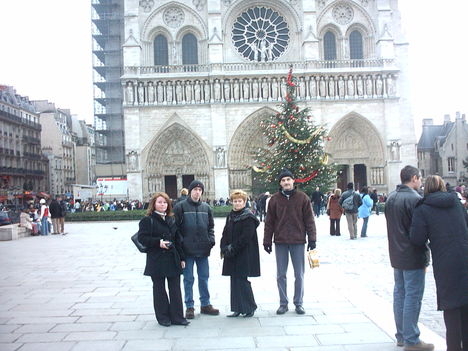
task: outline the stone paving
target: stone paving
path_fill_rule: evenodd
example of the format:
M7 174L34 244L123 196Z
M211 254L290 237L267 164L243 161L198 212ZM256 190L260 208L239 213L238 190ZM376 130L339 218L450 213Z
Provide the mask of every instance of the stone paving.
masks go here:
M210 259L210 288L212 304L221 310L221 316L197 316L188 327L173 326L168 328L159 326L155 321L152 304L151 279L142 275L145 259L133 246L129 236L137 230L137 222L66 223L66 230L70 233L65 236L30 237L0 244L0 351L47 350L216 350L371 351L403 350L395 346L393 317L391 304L392 274L388 259L384 216L371 216L369 223L368 238L352 241L348 239L345 220L341 223L343 236L331 238L328 234L329 219L322 215L317 221L321 267L313 270L307 269L304 303L307 314L301 317L292 311L277 317L278 297L276 286L274 256L261 252L262 277L251 279L256 300L259 308L253 318L225 318L229 312L229 278L220 276L222 264L216 246ZM442 315L436 308L432 270L428 270L426 290L421 321L428 326L421 325L422 339L436 344L436 350L445 350L444 333ZM225 220L215 219L217 241ZM288 278L291 295L293 276L291 267ZM263 225L258 230L260 240L263 235Z

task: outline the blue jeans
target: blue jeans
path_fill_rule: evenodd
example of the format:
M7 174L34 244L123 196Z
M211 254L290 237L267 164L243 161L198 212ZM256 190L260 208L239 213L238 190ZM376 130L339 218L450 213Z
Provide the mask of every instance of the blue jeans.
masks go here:
M42 217L41 222L41 235L47 235L49 234L49 230L48 217Z
M418 326L418 322L425 285L425 269L407 270L394 269L394 299L393 303L394 315L396 325L397 333L395 334L397 341L403 341L405 345L413 345L420 342L419 336L420 332Z
M319 203L315 203L314 201L313 206L314 213L318 218L320 214L321 205L320 201Z
M367 235L367 229L369 217L365 217L367 218L363 218L363 224L361 230L361 237L366 237Z
M186 257L185 263L186 263L185 269L183 270L184 280L183 278L184 288L184 300L187 308L194 308L193 291L193 286L195 278L193 272L194 262L197 266L198 285L201 307L205 306L210 305L210 295L208 289L209 267L208 261L208 257Z

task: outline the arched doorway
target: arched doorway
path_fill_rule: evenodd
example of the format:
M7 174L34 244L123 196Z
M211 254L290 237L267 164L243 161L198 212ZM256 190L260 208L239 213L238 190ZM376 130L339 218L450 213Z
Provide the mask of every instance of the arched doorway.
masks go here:
M358 189L365 185L375 187L382 189L386 188L385 167L385 155L383 143L380 134L373 124L363 117L357 114L353 113L342 118L334 125L329 134L331 140L326 146L326 152L331 155L331 160L342 167L338 175L338 187L345 190L347 182L353 182Z
M144 194L149 195L158 191L165 191L172 198L177 198L180 190L184 187L188 187L191 181L196 178L202 181L205 185L205 191L204 196L211 197L214 195L213 188L211 184L212 174L212 163L208 155L207 148L199 137L187 128L178 123L174 123L162 131L155 139L149 148L146 159L146 166L144 174Z
M248 116L238 127L234 133L229 144L228 155L229 181L229 185L230 189L242 189L250 192L255 191L255 184L253 184L252 170L251 167L258 149L264 148L267 143L266 139L263 135L263 132L260 123L263 118L270 115L278 112L268 107L264 107Z

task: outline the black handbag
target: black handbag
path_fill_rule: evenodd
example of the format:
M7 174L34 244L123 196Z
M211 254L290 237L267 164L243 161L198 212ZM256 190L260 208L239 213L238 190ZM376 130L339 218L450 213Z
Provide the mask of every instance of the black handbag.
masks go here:
M139 241L139 235L138 237L139 232L138 232L131 236L131 239L134 244L138 250L142 253L146 253L148 252L148 248ZM151 228L153 228L153 219L154 218L150 217L151 223Z

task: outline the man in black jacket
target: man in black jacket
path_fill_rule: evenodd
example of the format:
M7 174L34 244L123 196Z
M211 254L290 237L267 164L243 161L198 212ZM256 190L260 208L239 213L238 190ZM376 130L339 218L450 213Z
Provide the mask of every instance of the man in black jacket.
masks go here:
M194 279L193 268L195 262L197 266L198 283L202 314L215 315L219 315L219 310L214 308L210 302L210 296L208 288L209 268L208 257L212 248L215 244L214 229L214 223L212 211L209 205L201 201L201 196L204 191L204 186L201 181L195 180L190 183L188 190L190 194L188 198L176 204L174 211L177 226L183 238L182 244L186 259L186 265L183 272L184 278L184 296L186 307L186 319L193 319L195 315L194 310L193 289Z
M406 166L399 172L402 184L398 185L396 190L389 195L385 205L385 212L389 245L389 252L391 264L394 269L394 292L393 301L394 317L397 331L396 336L398 346L404 346L404 351L412 351L423 350L430 351L434 349L434 345L425 343L419 339L420 332L418 328L418 322L425 282L425 269L429 263L429 254L427 246L419 247L410 244L409 235L413 211L421 197L417 192L421 186L421 176L419 170L412 166Z
M64 223L65 211L62 205L62 200L60 196L57 196L56 199L53 199L50 204L49 207L53 228L53 233L51 234L65 234L64 231Z

